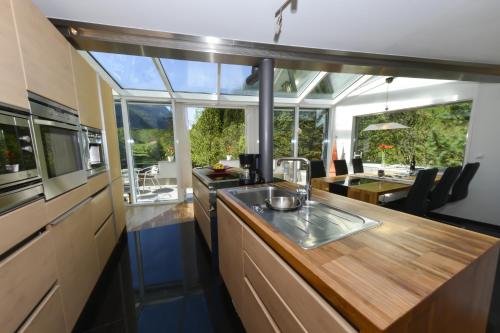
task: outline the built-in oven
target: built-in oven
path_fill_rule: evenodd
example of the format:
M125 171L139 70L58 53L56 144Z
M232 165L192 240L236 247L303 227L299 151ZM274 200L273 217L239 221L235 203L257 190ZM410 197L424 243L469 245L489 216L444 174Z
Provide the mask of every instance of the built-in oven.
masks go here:
M86 183L87 179L83 158L81 134L81 130L78 116L75 111L39 96L29 92L30 107L32 115L35 141L36 152L38 157L44 189L45 199L49 200Z
M82 126L83 149L84 151L85 165L88 178L106 170L106 165L104 155L104 148L103 144L102 131L99 129L94 128L85 126Z
M25 112L17 112L17 110L3 105L0 109L0 213L2 213L43 195L43 189L40 177L37 168L36 156L34 151L33 142L33 136L31 131L29 115Z

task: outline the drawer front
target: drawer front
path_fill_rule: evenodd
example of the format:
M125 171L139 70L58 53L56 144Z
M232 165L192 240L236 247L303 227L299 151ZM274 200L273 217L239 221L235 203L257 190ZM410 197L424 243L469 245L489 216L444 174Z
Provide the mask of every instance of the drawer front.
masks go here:
M59 286L56 285L41 303L19 330L18 333L59 333L67 331L65 325L62 305L62 301Z
M55 220L59 216L60 216L74 207L89 197L89 193L87 184L84 185L63 194L45 203L47 207L48 220L51 221Z
M3 253L49 223L46 210L45 201L42 199L4 215L0 216L0 254Z
M202 206L206 212L210 212L209 192L208 187L207 187L195 176L192 177L193 194L198 198L199 202Z
M87 185L89 189L89 195L93 195L108 185L109 173L106 171L92 177L88 179L87 184Z
M254 289L247 279L244 279L243 294L243 306L242 321L246 331L249 333L263 333L280 332L264 305L257 295Z
M193 201L194 215L197 222L207 243L210 250L212 250L211 247L212 242L211 241L211 226L210 219L207 215L199 201L194 195L193 197Z
M55 283L57 279L54 253L50 238L52 236L50 231L46 231L41 235L37 237L0 263L0 326L4 332L12 332L17 329L22 322L27 318L30 313Z
M106 189L94 196L91 201L93 228L94 234L112 213L113 209L111 195L109 188Z
M243 247L245 251L283 300L289 307L307 331L316 332L357 332L354 328L337 312L315 291L285 262L266 244L247 227L243 227Z
M305 330L290 309L263 275L246 253L244 253L244 272L245 276L254 288L256 294L269 312L274 321L282 332L305 332Z
M97 247L100 271L102 271L112 253L116 243L115 233L113 223L113 216L110 216L95 236Z

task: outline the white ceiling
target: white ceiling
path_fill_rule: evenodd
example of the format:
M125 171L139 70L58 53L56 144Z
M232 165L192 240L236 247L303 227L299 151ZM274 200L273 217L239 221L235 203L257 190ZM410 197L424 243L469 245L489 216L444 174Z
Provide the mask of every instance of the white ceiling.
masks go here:
M500 1L496 0L354 0L298 0L298 11L292 14L289 7L284 14L280 44L340 50L486 63L500 64ZM213 0L209 1L191 0L91 0L79 1L57 0L33 0L48 17L169 32L269 43L273 43L274 29L274 12L285 0Z

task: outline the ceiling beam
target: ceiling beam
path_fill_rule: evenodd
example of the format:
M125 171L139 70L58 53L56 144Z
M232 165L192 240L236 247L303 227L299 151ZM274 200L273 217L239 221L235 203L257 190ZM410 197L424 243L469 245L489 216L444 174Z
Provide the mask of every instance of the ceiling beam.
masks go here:
M165 70L164 69L159 58L151 58L157 70L164 85L166 90L170 97L172 97L174 92L171 85Z

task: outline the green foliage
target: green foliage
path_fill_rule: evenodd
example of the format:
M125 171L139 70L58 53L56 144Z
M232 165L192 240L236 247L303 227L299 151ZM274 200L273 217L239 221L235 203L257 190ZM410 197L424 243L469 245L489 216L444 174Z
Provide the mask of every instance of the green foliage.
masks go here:
M443 166L461 165L463 162L466 139L471 107L471 101L434 106L403 111L356 117L356 152L362 151L364 162L380 163L382 157L381 150L377 147L382 144L387 145L393 145L395 149L390 149L385 152L385 162L389 164L409 164L413 155L415 156L416 164L422 166ZM361 131L369 125L383 122L396 122L408 126L408 129L369 131Z
M191 156L193 166L201 166L210 165L216 163L220 160L226 158L226 155L231 155L236 159L240 153L245 153L245 131L244 110L207 108L196 115L197 119L190 132L191 148Z
M299 114L299 123L300 133L298 138L299 142L298 156L307 158L313 160L323 159L324 144L324 140L328 138L328 110L319 110L317 111L301 111Z
M292 142L294 131L294 109L276 109L273 113L273 157L276 158L282 157L293 156L293 149Z

